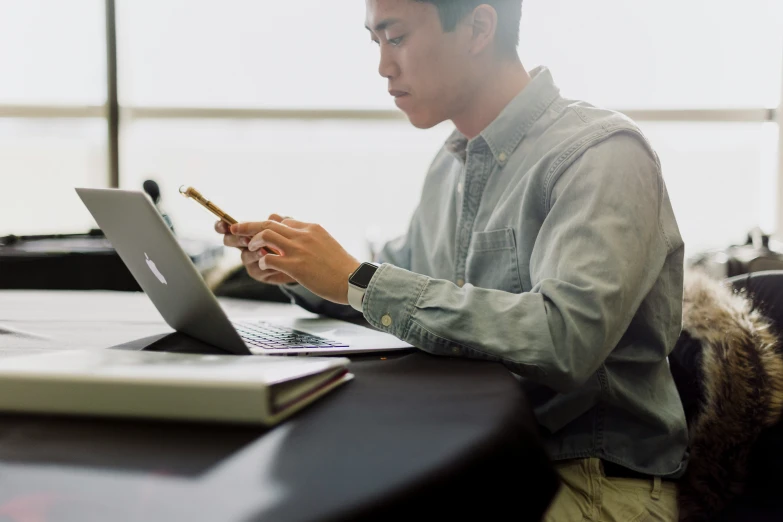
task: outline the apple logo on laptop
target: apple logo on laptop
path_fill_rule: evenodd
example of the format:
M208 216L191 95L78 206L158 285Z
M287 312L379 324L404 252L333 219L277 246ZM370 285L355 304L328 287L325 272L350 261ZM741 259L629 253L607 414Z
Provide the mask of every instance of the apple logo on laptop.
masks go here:
M146 262L150 269L160 282L164 284L167 284L166 280L159 270L157 268L154 262L150 259L146 252L145 253Z

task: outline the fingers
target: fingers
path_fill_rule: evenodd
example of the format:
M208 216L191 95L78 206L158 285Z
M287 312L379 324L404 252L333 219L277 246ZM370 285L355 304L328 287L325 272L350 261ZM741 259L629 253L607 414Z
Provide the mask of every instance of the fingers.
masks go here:
M261 222L253 222L238 224L241 226L235 227L236 233L231 233L231 228L228 224L221 220L215 223L214 228L216 232L224 234L224 238L223 242L225 246L242 249L246 249L249 245L254 236L258 236L264 230L272 230L274 226L278 234L286 238L286 232L291 232L289 226L280 224L283 221L290 218L281 216L278 214L271 214L269 220ZM265 249L268 253L281 254L281 248L273 248L272 253L268 250L266 241L265 243L262 236L258 243L254 245L254 250ZM257 233L253 233L254 230L260 230ZM279 238L277 242L280 243Z
M263 283L280 285L278 284L293 283L297 281L284 273L277 270L261 267L259 262L262 257L270 257L259 252L261 251L251 252L247 250L243 250L242 255L242 261L245 266L249 276L255 280Z
M279 285L289 283L293 283L297 281L292 278L284 273L272 270L267 270L269 271L265 271L268 275L263 276L262 282Z
M215 223L214 227L216 232L222 234L227 234L229 233L229 229L227 224L223 221L219 220Z
M248 222L235 224L230 227L230 232L235 235L244 236L255 236L265 230L271 230L284 237L289 238L293 237L296 233L292 228L279 222L272 220L265 220L267 221L255 222Z
M248 266L257 264L260 259L265 255L276 255L278 254L270 253L264 249L260 249L253 251L244 248L241 249L241 261L244 266L248 267Z
M296 262L284 256L270 255L261 256L257 264L263 270L272 270L288 274L289 272L289 268Z
M264 248L270 248L276 251L282 255L285 255L286 250L291 250L293 245L291 241L277 232L271 229L266 229L256 234L248 244L247 248L251 251L255 251Z
M219 220L214 223L214 228L217 233L224 234L231 234L230 226L223 220ZM274 221L280 223L286 220L291 220L290 216L282 216L278 214L274 213L269 216L268 221ZM252 233L247 235L253 235Z
M241 248L246 247L249 242L248 238L236 236L230 233L229 225L223 221L220 220L214 223L214 228L216 232L224 235L223 244L228 247Z
M282 284L296 282L286 274L273 270L265 270L260 268L256 262L251 265L247 266L248 275L255 280L263 283L272 284Z
M248 267L252 265L257 265L260 258L264 254L262 250L252 251L245 249L241 249L241 261L244 266Z
M224 245L228 247L241 248L245 248L249 243L251 238L229 234L225 234L223 241Z
M291 228L296 229L302 229L306 228L309 224L304 222L299 221L289 217L285 217L281 222L283 224Z

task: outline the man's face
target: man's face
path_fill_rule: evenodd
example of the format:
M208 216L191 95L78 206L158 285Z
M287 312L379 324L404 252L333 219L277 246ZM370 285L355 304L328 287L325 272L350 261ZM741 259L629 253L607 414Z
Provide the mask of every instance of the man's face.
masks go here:
M366 0L366 26L370 31L371 38L380 46L379 74L388 80L388 89L398 107L406 114L413 125L420 128L429 128L458 114L465 105L467 96L471 89L469 48L471 31L467 24L459 24L453 32L443 32L437 8L433 4L411 0Z

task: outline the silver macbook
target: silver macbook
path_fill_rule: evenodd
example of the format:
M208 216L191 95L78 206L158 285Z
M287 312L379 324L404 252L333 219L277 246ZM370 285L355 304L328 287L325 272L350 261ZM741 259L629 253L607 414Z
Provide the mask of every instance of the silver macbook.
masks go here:
M304 318L267 317L242 321L230 321L200 274L146 194L136 191L77 188L77 193L136 280L154 304L166 322L177 331L236 354L291 355L314 355L349 354L409 349L413 347L389 334L348 322L320 317Z

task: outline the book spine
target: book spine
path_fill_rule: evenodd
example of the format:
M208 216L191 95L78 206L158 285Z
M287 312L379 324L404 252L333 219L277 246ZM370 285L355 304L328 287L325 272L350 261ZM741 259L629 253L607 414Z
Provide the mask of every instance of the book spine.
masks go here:
M179 385L117 381L90 380L86 381L54 380L50 378L19 378L15 376L1 376L0 381L0 411L27 413L68 414L182 420L232 422L262 424L268 424L270 420L269 395L265 386L236 388L227 388L204 383L189 385Z

